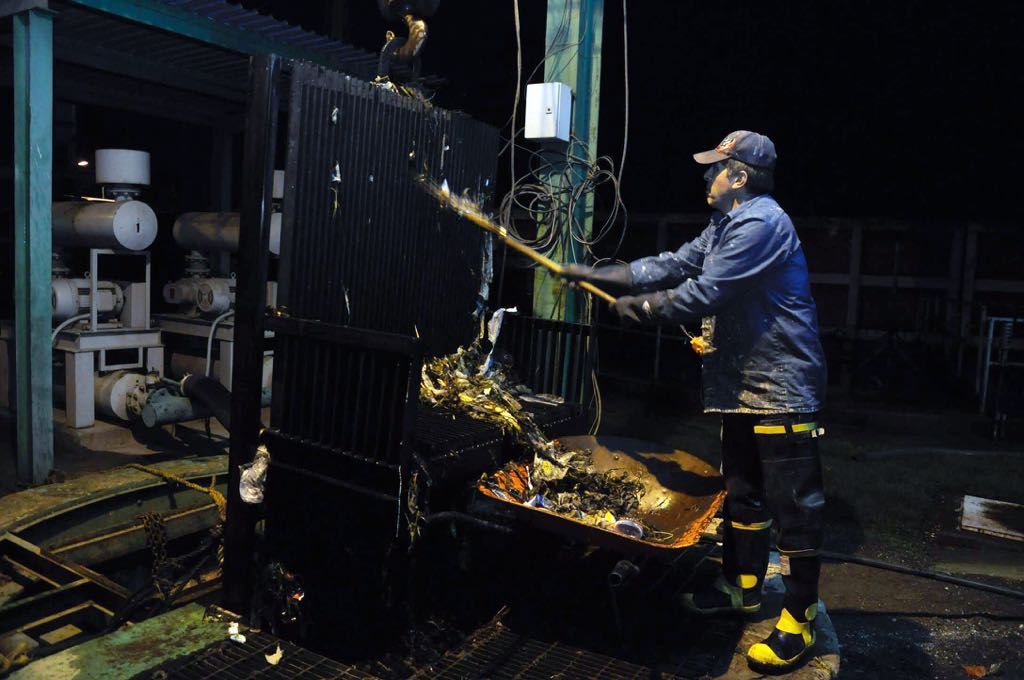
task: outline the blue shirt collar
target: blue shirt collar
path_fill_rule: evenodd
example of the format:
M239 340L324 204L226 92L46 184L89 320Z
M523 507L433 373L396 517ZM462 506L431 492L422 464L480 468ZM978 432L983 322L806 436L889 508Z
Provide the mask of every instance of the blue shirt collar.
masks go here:
M761 203L763 203L764 199L771 199L770 194L761 194L750 199L742 203L732 210L725 214L724 219L727 220L732 220Z

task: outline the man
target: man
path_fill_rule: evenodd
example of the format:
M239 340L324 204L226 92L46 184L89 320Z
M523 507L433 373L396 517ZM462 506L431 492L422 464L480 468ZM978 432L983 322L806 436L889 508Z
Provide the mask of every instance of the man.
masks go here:
M824 498L817 438L824 433L816 418L824 399L826 372L804 254L790 218L770 195L777 153L769 137L745 130L729 134L715 149L693 155L696 161L707 166L707 202L716 212L702 234L676 251L609 267L567 266L566 278L632 293L618 298L611 310L624 321L656 325L677 324L702 317L703 398L706 411L722 413L722 467L727 492L722 573L710 587L683 595L684 606L699 614L758 612L768 560L772 514L778 520L778 545L786 590L781 614L773 634L748 650L748 663L759 670L780 671L795 667L815 641L813 624L817 609Z

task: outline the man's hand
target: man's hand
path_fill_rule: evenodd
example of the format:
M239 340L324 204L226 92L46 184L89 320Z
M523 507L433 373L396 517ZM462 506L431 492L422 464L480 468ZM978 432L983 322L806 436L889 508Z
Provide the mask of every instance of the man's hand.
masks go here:
M589 265L572 264L562 264L561 277L571 282L590 281L595 269Z
M618 317L619 321L626 325L635 324L641 324L649 320L651 308L648 296L642 295L638 296L622 296L618 298L615 303L610 306L613 313Z
M586 265L572 264L562 265L561 277L573 283L588 282L609 292L627 292L632 289L633 283L632 274L628 264L618 264L594 268Z

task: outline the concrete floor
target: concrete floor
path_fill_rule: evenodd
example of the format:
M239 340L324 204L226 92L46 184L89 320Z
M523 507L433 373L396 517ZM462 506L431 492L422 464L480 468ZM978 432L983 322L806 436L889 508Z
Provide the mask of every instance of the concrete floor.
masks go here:
M1024 544L960 532L958 508L964 493L1024 504L1024 443L994 443L983 434L989 430L973 411L951 408L931 408L833 399L822 418L828 433L821 443L827 496L826 549L923 569L944 570L963 577L1024 591ZM842 562L825 562L820 591L835 626L841 648L843 678L967 678L963 666L1001 664L1002 677L1024 677L1024 601L935 581ZM643 437L685 449L717 465L719 459L719 417L693 412L678 395L653 388L627 391L610 386L605 388L602 432L618 434L643 433Z
M1024 590L1024 546L1010 541L984 538L958 531L958 506L965 493L1024 504L1024 445L995 444L978 432L978 417L969 411L834 400L823 418L828 431L822 445L828 500L826 549L927 569L940 569L975 579ZM1001 664L1002 677L1024 677L1024 601L967 588L841 562L827 562L820 589L842 646L842 678L966 677L963 666ZM718 418L693 412L693 399L652 388L640 390L605 385L602 433L638 436L684 449L718 464ZM66 477L138 461L138 450L118 447L91 455L77 450L58 450L54 466ZM9 429L0 438L0 495L13 489L13 450ZM151 461L182 455L169 439L138 443Z

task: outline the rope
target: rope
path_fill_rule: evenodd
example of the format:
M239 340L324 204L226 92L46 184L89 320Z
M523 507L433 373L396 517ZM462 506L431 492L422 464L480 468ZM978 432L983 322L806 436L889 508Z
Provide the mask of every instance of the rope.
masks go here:
M218 513L221 521L225 521L227 509L227 501L223 494L222 494L214 488L216 481L216 475L211 476L211 482L209 487L205 487L190 481L180 476L144 465L132 463L126 466L127 467L136 469L169 481L173 481L195 490L207 493L218 508Z

